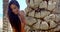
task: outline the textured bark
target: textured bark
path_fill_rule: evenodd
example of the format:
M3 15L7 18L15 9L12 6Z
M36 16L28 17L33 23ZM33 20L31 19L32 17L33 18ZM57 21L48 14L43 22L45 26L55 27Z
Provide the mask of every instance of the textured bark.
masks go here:
M40 0L42 1L36 0L28 0L27 2L26 0L27 6L28 8L25 9L26 13L26 18L27 20L26 21L27 25L26 26L30 27L28 29L25 27L27 32L27 30L30 32L32 31L33 32L59 32L60 30L60 8L59 4L60 6L59 2L60 4L59 0L55 1L57 0ZM28 1L29 1L29 2L28 3ZM29 8L31 9L28 9ZM34 21L33 22L33 20L34 20Z
M8 22L7 19L8 21L7 16L7 10L8 4L8 0L3 0L3 13L4 11L3 18L3 32L8 32Z
M9 0L3 0L3 31L1 32L12 32L12 28L11 27L8 19L7 16L8 4Z

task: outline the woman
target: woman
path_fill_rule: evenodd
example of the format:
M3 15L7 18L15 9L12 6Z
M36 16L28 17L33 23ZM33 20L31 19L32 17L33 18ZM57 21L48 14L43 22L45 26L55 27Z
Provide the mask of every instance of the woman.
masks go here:
M25 32L24 27L25 22L24 13L20 11L19 12L20 7L18 2L15 0L11 0L8 7L8 17L13 30L13 32Z

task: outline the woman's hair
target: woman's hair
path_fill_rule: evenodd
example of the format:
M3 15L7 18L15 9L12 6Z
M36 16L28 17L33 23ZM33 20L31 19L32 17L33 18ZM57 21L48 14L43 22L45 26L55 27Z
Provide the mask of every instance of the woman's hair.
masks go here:
M11 7L10 9L11 4L13 4L17 6L19 10L20 7L19 4L16 0L12 0L9 2L8 9L8 16L11 26L16 28L18 31L19 32L21 30L19 28L21 27L21 25L20 26L20 27L19 26L19 24L21 24L20 19L19 19L18 15L16 15L13 13Z

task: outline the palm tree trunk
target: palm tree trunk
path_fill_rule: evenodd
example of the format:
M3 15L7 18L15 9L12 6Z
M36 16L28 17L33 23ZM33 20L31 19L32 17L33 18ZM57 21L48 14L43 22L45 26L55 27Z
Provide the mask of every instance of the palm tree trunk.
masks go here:
M8 1L10 0L3 0L3 32L8 32L8 21L7 16L7 12L8 8L7 10L8 5Z

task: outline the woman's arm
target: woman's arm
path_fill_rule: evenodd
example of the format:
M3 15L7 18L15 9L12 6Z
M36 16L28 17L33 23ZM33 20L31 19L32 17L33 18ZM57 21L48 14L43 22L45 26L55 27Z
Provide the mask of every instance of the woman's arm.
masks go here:
M26 24L25 22L26 22L25 18L24 14L25 15L23 11L20 11L20 15L21 25L21 32L25 32L25 29L24 28Z
M25 14L24 11L20 11L20 19L22 23L26 24Z

